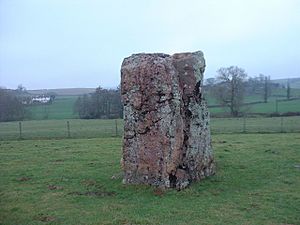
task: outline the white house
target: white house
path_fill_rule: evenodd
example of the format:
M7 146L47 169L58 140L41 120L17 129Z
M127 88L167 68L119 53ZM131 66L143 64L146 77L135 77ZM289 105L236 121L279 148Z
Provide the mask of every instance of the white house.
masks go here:
M41 96L34 97L31 99L31 103L48 103L49 102L51 98L48 96L43 96L45 95Z

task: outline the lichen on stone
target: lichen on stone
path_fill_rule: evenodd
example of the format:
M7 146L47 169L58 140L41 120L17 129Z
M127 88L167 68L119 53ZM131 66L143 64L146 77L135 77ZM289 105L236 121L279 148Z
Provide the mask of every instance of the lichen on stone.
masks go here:
M189 185L192 181L198 181L215 173L215 167L212 149L209 122L209 113L202 94L202 85L205 62L202 51L191 53L179 53L172 56L160 53L152 54L136 54L124 59L121 69L121 91L124 108L124 131L122 165L124 172L124 184L148 184L162 187L182 189Z

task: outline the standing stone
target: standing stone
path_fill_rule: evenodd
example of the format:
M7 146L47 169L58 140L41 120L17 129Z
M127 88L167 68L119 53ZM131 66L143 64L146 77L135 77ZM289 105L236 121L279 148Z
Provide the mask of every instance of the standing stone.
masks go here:
M201 180L207 176L214 174L215 170L209 125L209 113L205 102L202 97L202 85L205 62L202 51L192 53L185 53L175 54L171 56L166 54L135 54L123 60L121 71L121 90L124 107L124 132L122 165L124 172L124 183L139 184L148 184L162 187L183 189L192 181Z

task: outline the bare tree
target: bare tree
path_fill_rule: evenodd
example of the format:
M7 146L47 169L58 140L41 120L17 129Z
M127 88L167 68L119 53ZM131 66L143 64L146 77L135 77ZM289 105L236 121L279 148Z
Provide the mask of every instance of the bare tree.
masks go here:
M225 68L221 68L216 72L218 73L217 78L218 84L216 88L215 89L214 94L216 98L220 104L229 108L232 116L238 116L240 110L243 103L244 95L244 82L247 77L245 70L236 66L232 66Z
M215 78L209 78L205 80L205 82L206 80L205 85L210 87L214 86L216 82Z
M270 76L264 76L263 74L264 78L264 92L263 96L264 98L264 102L266 103L268 102L268 98L271 94L270 81Z
M290 82L288 78L287 83L287 99L290 99L291 95L291 93Z

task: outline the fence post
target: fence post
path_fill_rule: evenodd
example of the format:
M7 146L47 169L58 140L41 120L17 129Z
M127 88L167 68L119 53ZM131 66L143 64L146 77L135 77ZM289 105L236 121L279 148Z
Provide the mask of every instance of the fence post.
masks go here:
M19 139L22 139L22 124L23 123L19 122Z
M244 115L243 120L243 133L246 133L246 117Z
M67 128L68 138L70 138L70 124L68 120L67 122Z
M281 117L281 128L280 132L283 133L283 117Z
M115 120L115 132L116 138L118 135L118 127L117 120Z

